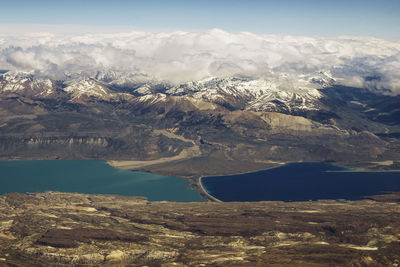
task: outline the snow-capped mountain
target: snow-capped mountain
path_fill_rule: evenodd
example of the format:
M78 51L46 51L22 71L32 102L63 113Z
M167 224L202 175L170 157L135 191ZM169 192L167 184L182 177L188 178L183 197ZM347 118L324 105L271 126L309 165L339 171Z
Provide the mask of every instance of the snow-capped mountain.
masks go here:
M317 109L321 106L318 100L321 96L319 89L332 85L334 81L322 72L312 77L302 76L296 84L285 83L284 78L280 81L265 79L235 78L227 78L223 79L217 78L211 78L199 81L188 83L170 88L165 93L175 95L188 95L194 98L218 103L235 108L257 111L275 111L284 109L288 111L295 109Z
M322 72L297 77L282 75L277 78L213 77L182 83L175 83L135 74L119 72L100 72L65 75L63 79L48 78L37 73L1 72L0 77L0 153L5 157L19 155L24 158L35 153L53 158L114 158L144 160L173 157L214 157L225 160L236 160L240 162L244 159L256 162L268 160L286 161L359 160L361 154L364 161L380 158L390 160L395 159L399 153L397 139L391 139L400 129L398 105L400 97L379 95L364 88L354 88L337 85L328 73ZM388 139L379 139L380 134Z
M8 72L0 75L0 92L5 93L15 93L33 95L42 96L46 95L50 95L53 91L55 86L51 79L45 78L37 77L31 73L19 72Z
M200 80L178 84L152 79L143 80L143 76L129 73L107 72L97 72L90 76L86 73L80 76L76 75L67 76L63 81L36 76L32 73L18 73L8 72L0 75L0 92L4 94L14 93L32 96L36 98L46 98L57 97L56 92L67 94L71 102L81 102L82 98L87 98L108 101L117 101L122 98L137 97L137 100L145 99L146 101L154 97L160 100L160 95L171 96L185 96L207 102L216 103L230 109L236 109L258 111L273 111L290 112L294 110L315 110L321 107L319 100L321 96L319 89L332 85L335 81L326 74L321 72L311 76L302 75L296 84L290 83L283 76L280 80L264 78L241 78L237 77L219 78L212 77Z

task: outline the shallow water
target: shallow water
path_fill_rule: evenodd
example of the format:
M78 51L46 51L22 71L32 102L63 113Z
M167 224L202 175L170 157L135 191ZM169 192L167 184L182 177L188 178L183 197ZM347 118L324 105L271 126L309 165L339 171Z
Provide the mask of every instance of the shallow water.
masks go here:
M148 200L155 201L203 201L198 191L189 189L187 181L181 178L170 176L162 176L148 173L136 172L121 170L111 167L103 161L93 160L34 160L30 161L4 161L0 162L0 194L11 192L41 192L49 190L53 191L86 193L93 194L117 194L131 196L145 196Z
M202 179L203 186L209 194L223 201L303 201L325 199L339 199L356 200L361 199L366 196L384 193L386 191L400 191L400 172L358 172L353 170L346 172L346 169L324 163L292 163L280 167L262 171L238 175L213 177L206 177Z

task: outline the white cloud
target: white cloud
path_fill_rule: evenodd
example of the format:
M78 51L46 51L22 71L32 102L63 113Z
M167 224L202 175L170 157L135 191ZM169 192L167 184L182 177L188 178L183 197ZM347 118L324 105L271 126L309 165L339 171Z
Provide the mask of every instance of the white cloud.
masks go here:
M142 32L79 34L55 34L46 32L14 35L9 33L0 35L0 69L19 70L25 71L38 70L44 75L60 76L66 73L75 73L105 70L138 73L145 73L149 77L167 80L174 82L181 82L213 76L222 77L235 75L278 79L284 74L287 79L295 81L300 76L322 71L330 74L335 80L344 85L369 87L380 90L388 89L396 94L400 93L400 43L367 37L341 37L335 38L262 35L245 32L234 34L216 29L204 32L185 32L181 31L156 33Z

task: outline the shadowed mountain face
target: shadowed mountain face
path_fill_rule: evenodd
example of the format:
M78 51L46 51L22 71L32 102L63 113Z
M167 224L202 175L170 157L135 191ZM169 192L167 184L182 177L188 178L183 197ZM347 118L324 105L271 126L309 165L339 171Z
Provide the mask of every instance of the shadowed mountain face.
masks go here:
M29 159L34 158L137 160L177 159L168 162L175 165L175 174L186 176L198 174L218 174L259 169L260 165L278 161L334 161L356 166L363 162L396 161L400 160L400 145L399 96L389 96L375 93L369 90L334 85L333 81L321 73L311 78L310 83L315 87L291 89L277 88L267 80L251 80L246 78L210 79L178 85L173 85L163 82L140 82L87 78L77 78L59 81L22 74L3 73L0 78L0 157L4 159L15 158ZM159 163L154 167L162 172L170 172L168 166ZM239 161L243 167L228 168Z

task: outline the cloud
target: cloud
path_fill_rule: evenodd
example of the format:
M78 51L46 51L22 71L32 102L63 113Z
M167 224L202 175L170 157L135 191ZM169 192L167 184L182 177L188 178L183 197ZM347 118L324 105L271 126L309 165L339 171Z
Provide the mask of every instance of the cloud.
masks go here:
M279 79L284 75L286 80L291 80L295 83L296 79L321 71L326 73L343 85L363 87L385 91L389 90L394 94L400 94L400 43L369 37L339 37L335 38L317 37L302 37L270 35L261 35L245 32L235 34L214 29L203 32L187 32L181 31L156 33L142 32L79 34L66 34L38 33L14 35L10 34L0 35L0 69L20 71L34 71L43 75L59 77L65 75L95 72L99 70L137 74L153 79L167 80L171 82L182 82L210 77L243 76L258 78Z

